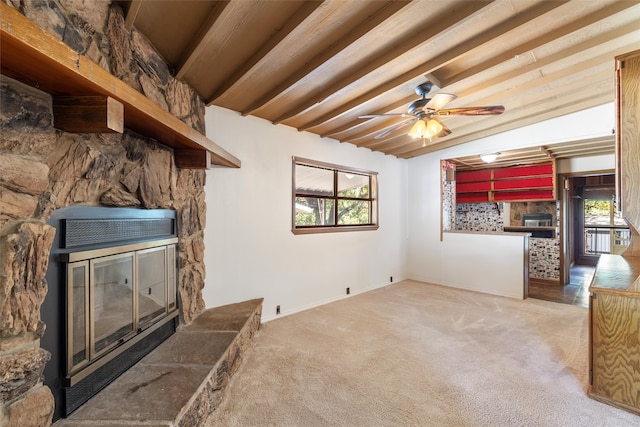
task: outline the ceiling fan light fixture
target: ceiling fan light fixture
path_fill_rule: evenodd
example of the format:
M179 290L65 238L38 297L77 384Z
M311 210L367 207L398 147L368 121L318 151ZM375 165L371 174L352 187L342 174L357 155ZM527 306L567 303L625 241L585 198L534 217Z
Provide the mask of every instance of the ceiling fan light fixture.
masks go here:
M427 129L427 125L423 119L418 119L420 120L417 120L415 124L414 124L409 132L409 136L414 139L421 138L423 138L426 133Z
M500 153L486 153L480 155L481 160L482 160L486 163L491 163L495 161Z
M422 118L418 119L409 132L409 136L415 139L419 138L432 140L432 138L436 136L443 130L443 126L438 120L432 119L426 120Z
M438 135L443 129L443 128L442 124L438 121L434 119L430 119L427 123L427 127L426 125L427 130L431 137Z

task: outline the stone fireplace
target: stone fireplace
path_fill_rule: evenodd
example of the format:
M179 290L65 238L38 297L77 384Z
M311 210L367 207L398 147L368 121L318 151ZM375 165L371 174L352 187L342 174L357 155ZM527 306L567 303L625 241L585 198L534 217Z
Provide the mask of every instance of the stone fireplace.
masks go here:
M47 326L47 331L41 339L41 346L52 355L44 370L45 384L51 389L61 416L67 416L155 348L175 332L177 324L178 306L176 287L177 283L177 237L175 212L171 210L153 209L108 208L84 206L73 206L54 211L48 223L56 228L56 236L52 245L47 273L48 292L41 309L42 320Z
M41 344L60 331L45 321L52 313L42 314L44 310L59 310L54 317L65 309L56 302L43 306L49 291L47 272L59 230L49 224L58 211L73 206L124 208L145 211L159 209L173 211L176 226L175 245L177 267L176 290L177 318L181 324L188 324L205 309L201 293L205 278L203 229L205 225L204 170L181 169L176 167L172 149L125 129L124 134L73 134L54 129L51 96L3 75L0 81L0 170L0 307L0 425L46 425L63 414L46 382L45 367L53 355ZM160 56L135 29L126 30L121 8L106 1L56 0L45 2L4 0L10 5L76 50L92 60L198 131L204 134L204 104L189 86L173 78Z

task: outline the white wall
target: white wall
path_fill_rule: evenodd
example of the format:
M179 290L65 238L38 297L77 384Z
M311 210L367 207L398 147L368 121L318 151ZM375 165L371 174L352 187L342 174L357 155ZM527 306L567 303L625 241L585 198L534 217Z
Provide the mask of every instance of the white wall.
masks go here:
M446 233L444 240L440 242L440 160L495 151L505 151L510 149L558 143L575 140L596 138L611 135L615 120L614 104L608 104L518 129L417 157L409 160L408 219L409 228L407 277L417 280L469 289L478 289L478 284L474 282L474 276L469 270L467 276L461 277L459 272L465 261L460 254L450 248ZM503 259L496 257L486 259L482 270L499 272L504 265ZM607 158L603 160L603 165L592 163L588 165L598 170L610 168ZM484 243L477 243L488 251L492 251L492 241L486 238ZM449 278L457 277L455 283Z
M524 233L500 233L448 232L443 234L443 240L439 245L439 252L445 256L440 262L446 267L431 270L429 278L417 279L428 282L495 295L519 299L523 299L526 273L528 266L527 262L529 243L529 237ZM449 258L455 259L456 268L447 268L450 264Z
M389 284L390 275L396 282L405 278L407 251L407 161L332 140L252 117L243 117L237 113L218 107L208 107L205 116L208 137L240 159L243 166L239 169L216 168L208 171L206 184L207 220L205 231L205 262L207 273L203 294L207 308L263 297L263 322L275 318L275 306L280 305L282 316L345 297L348 286L354 294ZM292 155L300 157L379 172L379 229L375 231L351 232L305 235L292 235L291 228Z
M607 170L615 170L615 157L614 153L609 155L605 155L585 157L580 158L562 159L558 160L556 167L556 172L559 174L578 173L585 172L599 172Z
M263 297L263 322L275 318L275 306L280 305L282 316L345 297L346 286L355 294L388 284L390 275L397 281L407 278L445 285L517 297L510 287L511 275L501 275L508 261L509 247L520 239L498 244L494 237L474 237L474 247L488 250L474 256L460 249L471 245L462 238L448 235L440 242L440 160L490 151L499 151L610 135L615 116L613 103L425 155L406 161L318 136L252 117L243 117L235 112L217 107L208 107L206 113L207 136L242 160L241 169L216 168L207 172L206 196L207 204L207 222L205 230L205 259L207 275L203 294L207 308ZM380 230L373 231L294 236L291 232L291 156L296 156L379 172L380 208ZM610 169L612 165L612 155L562 163L563 172ZM490 282L495 279L504 280L492 291ZM497 245L502 247L494 257L490 255ZM483 272L470 269L474 265ZM476 256L484 256L481 263Z

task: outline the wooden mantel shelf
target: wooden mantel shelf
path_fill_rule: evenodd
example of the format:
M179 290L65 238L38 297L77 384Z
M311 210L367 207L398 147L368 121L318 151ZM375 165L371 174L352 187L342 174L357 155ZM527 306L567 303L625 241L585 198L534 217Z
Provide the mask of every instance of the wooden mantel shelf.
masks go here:
M143 95L96 64L88 58L77 53L54 36L48 33L14 9L0 1L0 15L1 23L0 34L1 70L3 74L44 91L54 96L61 95L74 96L97 95L108 96L124 104L124 119L126 127L144 136L154 138L159 142L176 150L176 156L184 155L187 163L193 158L211 159L194 167L207 168L211 165L240 168L240 160L206 137L154 103Z

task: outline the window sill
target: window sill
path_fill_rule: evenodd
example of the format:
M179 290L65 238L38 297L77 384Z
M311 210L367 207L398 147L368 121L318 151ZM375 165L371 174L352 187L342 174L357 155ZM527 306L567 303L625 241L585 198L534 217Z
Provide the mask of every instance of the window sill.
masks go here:
M300 228L292 229L292 233L295 235L311 234L332 233L341 232L364 231L371 231L376 230L380 227L377 225L368 225L364 226L351 226L329 227L318 227Z

